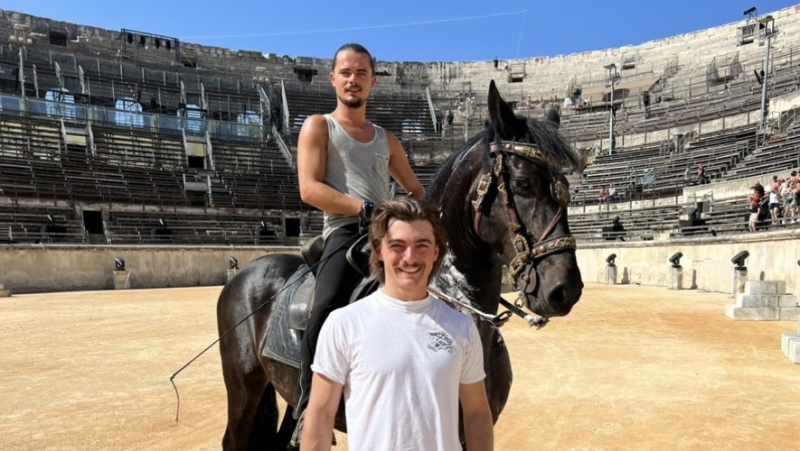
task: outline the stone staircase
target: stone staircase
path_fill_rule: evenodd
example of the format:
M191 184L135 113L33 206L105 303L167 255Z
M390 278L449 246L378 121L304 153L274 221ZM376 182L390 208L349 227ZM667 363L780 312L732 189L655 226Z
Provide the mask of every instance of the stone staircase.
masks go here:
M769 320L779 320L784 321L800 319L800 310L796 295L786 294L786 283L782 281L747 281L745 285L744 293L737 293L735 297L735 303L725 305L725 315L734 320L754 320L758 321Z

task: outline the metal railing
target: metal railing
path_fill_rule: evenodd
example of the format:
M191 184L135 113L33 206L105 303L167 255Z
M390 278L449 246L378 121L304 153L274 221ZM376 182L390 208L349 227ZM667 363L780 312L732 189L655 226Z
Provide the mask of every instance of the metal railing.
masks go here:
M0 115L43 117L78 122L91 121L93 124L127 128L150 132L167 132L178 133L184 130L187 134L201 136L207 132L215 136L257 138L262 136L262 125L243 124L199 118L172 116L153 113L142 113L97 106L28 98L23 98L2 94L0 98Z

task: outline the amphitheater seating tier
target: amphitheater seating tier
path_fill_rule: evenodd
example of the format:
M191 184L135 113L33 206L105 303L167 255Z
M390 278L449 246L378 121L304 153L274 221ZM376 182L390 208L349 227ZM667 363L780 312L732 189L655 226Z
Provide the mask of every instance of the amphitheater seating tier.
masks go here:
M261 88L277 102L281 79L286 81L291 134L285 141L294 144L305 116L331 111L336 106L332 89L324 82L288 83L294 65L288 58L262 58L242 52L240 58L200 58L196 68L200 49L188 43L182 55L99 40L71 43L69 48L48 45L44 39L22 47L8 39L13 32L4 18L0 23L0 92L18 97L21 90L13 76L23 54L24 96L42 101L52 92L66 88L79 106L104 107L113 116L118 99L137 99L151 124L139 127L120 125L106 115L87 124L84 109L78 116L55 118L42 108L26 112L0 106L0 199L13 206L0 207L0 227L8 228L21 243L48 240L41 232L41 218L49 213L68 230L56 238L78 243L89 240L77 215L81 206L104 206L107 230L100 243L255 244L288 242L280 212L308 215L309 232L321 230L321 215L300 201L295 171L272 139L245 133L214 133L219 129L235 130L240 115L259 112ZM795 124L764 141L752 124L760 109L761 89L751 73L761 67L762 51L755 45L732 48L718 37L699 33L692 45L706 53L683 58L662 54L647 45L641 47L642 70L623 72L620 87L643 83L616 99L616 153L597 156L581 178L573 176L574 206L595 205L600 187L614 184L621 198L662 199L681 195L687 166L692 177L696 163L703 163L712 183L794 169L800 166L800 128ZM374 91L367 118L398 135L413 160L427 161L413 168L427 187L439 166L427 162L463 144L464 129L477 131L486 115L485 101L479 97L468 107L471 92L437 90L435 84L468 82L482 91L490 78L504 79L505 72L488 70L477 63L464 63L436 81L435 69L427 69L438 119L454 108L458 118L446 135L436 131L422 87L391 87ZM586 68L565 59L565 64L531 64L530 75L520 87L500 82L504 94L520 111L541 116L550 104L560 104L564 79L574 72L574 84L588 92L607 93L599 67ZM682 206L623 209L618 200L612 213L573 213L570 226L581 240L605 239L599 230L618 214L632 239L649 239L662 232L681 235L677 222ZM589 108L562 109L562 133L573 145L607 144L609 121L608 105L598 95ZM203 105L206 118L221 122L202 127L209 132L210 155L208 168L189 168L177 114L183 103ZM768 87L772 98L799 91L800 65L792 41L795 25L791 23L773 53L773 68ZM705 217L715 233L741 233L743 198L717 200ZM680 152L664 151L659 137L694 130L697 136L681 143ZM186 190L184 181L208 185L207 197L194 213L175 213L197 204L196 196ZM64 134L67 128L86 129L94 146L66 145ZM165 219L173 232L168 239L155 233L159 219ZM653 95L647 112L640 97L646 89ZM270 233L258 234L261 219L271 223ZM746 115L751 126L724 122ZM137 206L162 209L161 213L130 211ZM641 138L655 133L659 140L640 145ZM535 93L530 90L533 79L544 85ZM50 103L55 109L75 108L62 103ZM162 119L173 126L157 127ZM395 195L406 195L398 185Z

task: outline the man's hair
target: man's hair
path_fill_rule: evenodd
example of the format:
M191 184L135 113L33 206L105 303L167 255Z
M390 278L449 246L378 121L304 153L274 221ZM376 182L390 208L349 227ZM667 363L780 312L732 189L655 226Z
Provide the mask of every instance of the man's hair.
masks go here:
M381 283L385 283L385 271L384 262L380 260L381 243L387 233L392 222L396 220L410 222L419 220L429 222L433 229L435 244L439 251L438 258L434 263L428 283L438 271L447 252L447 241L445 229L441 222L439 212L421 202L411 198L398 198L385 201L379 204L375 208L369 230L369 240L371 248L370 265L371 272L376 276Z
M371 75L375 75L375 70L373 57L370 53L365 47L360 44L356 43L346 43L339 48L335 53L332 62L331 71L334 72L335 70L337 58L339 53L343 51L350 51L367 55L369 59L371 71Z

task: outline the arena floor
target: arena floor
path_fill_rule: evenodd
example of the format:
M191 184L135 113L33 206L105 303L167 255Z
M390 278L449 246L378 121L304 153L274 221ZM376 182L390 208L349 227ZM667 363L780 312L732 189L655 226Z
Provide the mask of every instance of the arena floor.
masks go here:
M518 318L502 328L512 354L515 379L510 400L495 429L497 450L644 449L796 449L799 365L793 365L780 351L780 333L797 330L797 322L735 322L723 316L726 295L688 291L676 292L654 287L588 285L581 301L569 317L555 320L541 331L531 330ZM64 293L16 296L0 300L0 400L0 450L97 449L197 450L219 449L225 422L225 394L216 346L177 377L182 402L180 423L175 423L176 398L168 377L216 338L215 303L221 287L202 288ZM337 432L341 449L345 449L346 435Z

